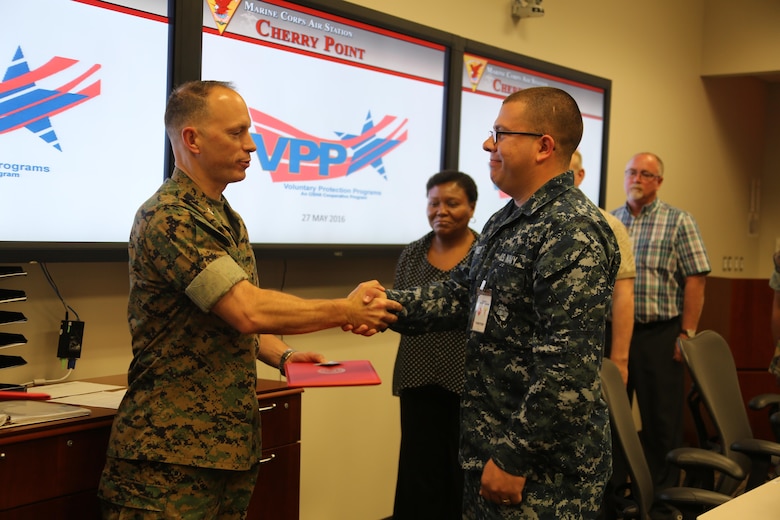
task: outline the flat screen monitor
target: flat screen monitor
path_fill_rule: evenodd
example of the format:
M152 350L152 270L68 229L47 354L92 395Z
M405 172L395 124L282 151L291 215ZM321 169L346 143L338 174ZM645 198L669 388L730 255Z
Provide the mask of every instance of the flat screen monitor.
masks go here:
M579 147L586 172L585 178L580 188L597 205L603 202L610 86L610 81L522 56L481 47L478 52L470 52L468 45L463 56L461 83L461 100L458 168L473 177L477 183L479 191L474 227L479 230L491 215L509 201L509 197L495 186L490 179L488 164L489 154L481 147L492 129L503 100L514 91L531 87L550 86L565 90L576 100L583 117L583 136Z
M297 246L326 248L399 246L406 244L429 230L424 211L426 179L442 168L445 117L445 82L448 48L430 39L401 32L386 24L368 23L346 16L280 1L230 3L235 9L219 9L218 3L210 0L204 3L202 66L202 79L231 80L247 102L252 120L252 134L257 148L245 180L228 186L224 196L245 220L252 243L261 248L293 248Z
M0 16L7 21L0 39L0 221L0 262L43 260L61 254L73 259L89 258L98 250L113 250L125 255L128 237L136 208L157 189L164 178L165 137L162 119L165 105L168 73L168 39L167 2L136 0L105 2L93 0L37 0L33 3L0 2Z

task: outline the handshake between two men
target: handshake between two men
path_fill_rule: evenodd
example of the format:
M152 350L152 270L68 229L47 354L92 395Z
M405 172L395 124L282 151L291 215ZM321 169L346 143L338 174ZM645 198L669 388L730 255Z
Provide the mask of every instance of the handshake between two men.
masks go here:
M397 313L403 309L402 305L396 301L387 299L384 287L376 280L360 283L347 298L351 305L347 315L347 322L342 325L342 330L365 336L371 336L386 329L397 320Z

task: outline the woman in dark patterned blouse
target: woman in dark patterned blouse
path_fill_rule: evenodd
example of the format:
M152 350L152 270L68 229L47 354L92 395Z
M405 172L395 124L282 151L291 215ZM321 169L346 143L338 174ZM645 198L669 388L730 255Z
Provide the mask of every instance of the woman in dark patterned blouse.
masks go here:
M460 520L463 481L458 459L459 419L459 401L463 386L464 354L466 330L423 334L418 336L402 336L394 368L393 394L400 397L402 433L393 520L425 519ZM472 178L462 172L446 170L433 175L427 182L427 215L432 231L404 248L400 256L396 269L394 288L403 289L420 286L449 278L450 271L470 258L477 233L469 228L477 200L477 188Z

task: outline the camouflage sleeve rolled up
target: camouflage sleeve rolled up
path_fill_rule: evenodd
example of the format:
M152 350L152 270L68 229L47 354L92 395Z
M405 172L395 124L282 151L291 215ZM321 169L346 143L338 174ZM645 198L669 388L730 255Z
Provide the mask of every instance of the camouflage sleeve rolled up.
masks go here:
M130 290L128 310L133 356L128 372L128 389L116 415L108 447L108 456L230 470L245 470L255 465L261 454L260 420L255 390L256 378L257 335L240 334L208 309L237 282L246 279L257 283L256 267L245 225L224 200L211 200L179 169L137 213L129 244Z

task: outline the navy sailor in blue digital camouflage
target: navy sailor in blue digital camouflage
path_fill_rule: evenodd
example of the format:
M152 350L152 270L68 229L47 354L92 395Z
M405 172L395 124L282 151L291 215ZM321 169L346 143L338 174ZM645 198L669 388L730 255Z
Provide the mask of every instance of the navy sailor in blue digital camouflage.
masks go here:
M489 154L491 181L514 199L490 218L475 246L471 262L444 282L406 290L387 290L387 296L405 306L392 329L408 335L457 328L467 329L465 389L461 399L460 461L465 470L463 515L465 519L595 519L611 469L611 446L607 406L601 396L599 373L604 343L605 319L620 260L616 239L597 207L574 185L569 161L581 139L583 126L580 112L574 99L562 90L543 86L519 91L505 98L490 136L482 145Z
M283 371L286 362L324 362L322 354L290 350L275 334L298 334L335 327L370 336L395 321L400 304L386 299L383 288L375 281L362 283L348 297L334 300L306 299L259 287L256 263L245 224L222 195L227 184L244 180L255 145L250 133L251 122L245 102L228 82L193 81L176 88L169 98L164 121L176 160L173 174L137 212L129 242L130 292L128 310L133 356L128 373L128 387L114 420L99 490L104 519L245 519L258 474L261 451L260 416L256 393L258 359ZM282 513L271 503L262 506L270 519Z

